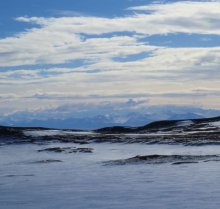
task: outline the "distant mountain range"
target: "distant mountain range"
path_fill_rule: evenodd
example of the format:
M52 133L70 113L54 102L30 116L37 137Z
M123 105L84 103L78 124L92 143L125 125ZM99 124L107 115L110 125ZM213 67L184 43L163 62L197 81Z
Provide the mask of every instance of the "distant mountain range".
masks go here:
M43 127L48 128L71 129L77 129L88 130L97 129L105 127L120 126L132 126L130 127L142 126L158 120L175 120L196 119L203 118L216 117L220 115L220 110L212 110L192 107L178 106L151 106L146 111L138 112L129 112L126 114L119 114L114 112L110 114L103 115L99 115L92 117L76 118L56 119L52 118L46 119L27 119L26 117L24 122L21 118L17 119L13 115L9 117L1 118L0 125L22 127Z

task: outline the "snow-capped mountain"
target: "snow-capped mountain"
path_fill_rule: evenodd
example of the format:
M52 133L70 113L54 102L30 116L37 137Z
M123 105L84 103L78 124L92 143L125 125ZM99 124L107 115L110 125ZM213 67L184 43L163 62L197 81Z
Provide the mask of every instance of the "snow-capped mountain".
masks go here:
M0 116L0 124L6 126L29 127L38 127L72 129L81 129L88 130L97 129L105 127L118 126L133 126L131 127L139 126L143 126L150 123L155 121L166 120L177 120L194 119L214 117L220 115L220 110L208 110L199 108L180 106L174 106L155 106L149 107L141 111L136 111L121 113L116 111L112 111L111 113L102 114L91 117L81 117L59 118L43 118L37 114L33 115L30 113L16 113L11 115L5 116Z

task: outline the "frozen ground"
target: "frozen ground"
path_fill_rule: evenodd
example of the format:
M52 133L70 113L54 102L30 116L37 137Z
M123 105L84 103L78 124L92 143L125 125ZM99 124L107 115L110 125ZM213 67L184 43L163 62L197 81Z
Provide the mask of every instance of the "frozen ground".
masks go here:
M139 143L128 144L124 143L93 143L82 145L71 143L64 143L55 141L48 144L39 145L30 143L5 145L0 147L0 208L5 209L97 209L208 209L219 209L220 201L220 162L216 161L194 163L192 164L172 165L171 163L153 164L106 165L104 162L112 160L124 159L133 157L137 155L151 155L155 154L166 155L207 155L220 154L220 146L216 145L196 146L169 145L159 144L152 145ZM94 148L93 153L83 153L53 152L39 152L37 151L51 147L61 147Z

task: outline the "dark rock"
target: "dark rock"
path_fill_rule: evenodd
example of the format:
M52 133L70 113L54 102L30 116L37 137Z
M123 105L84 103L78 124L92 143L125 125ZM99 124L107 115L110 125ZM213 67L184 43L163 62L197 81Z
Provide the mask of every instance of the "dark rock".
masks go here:
M220 159L218 160L219 159L216 159L212 160L207 160L203 162L219 162L220 160Z
M19 128L8 127L4 126L0 126L0 136L3 137L11 136L11 137L15 136L16 137L23 136L23 133L21 129Z
M43 142L35 142L32 144L35 144L41 146L45 145L49 145L51 143Z
M41 164L46 163L51 163L62 162L64 161L58 160L40 160L42 161L37 161L32 163L36 164L34 163L38 164L38 163L40 164L43 163Z
M88 153L92 153L93 151L93 149L91 148L75 148L77 149L73 149L72 152L79 152Z
M38 152L47 151L60 152L64 152L64 151L72 149L71 147L54 147L52 148L48 148L40 150L38 150Z
M32 174L27 174L25 175L7 175L3 177L32 177L36 175Z
M93 151L93 149L91 148L84 148L68 147L55 147L51 148L48 148L40 150L37 151L39 152L46 151L61 152L75 153L79 152L86 153L92 153Z
M173 165L186 164L195 163L199 163L197 162L189 162L191 161L187 162L188 161L184 162L176 162L171 164Z

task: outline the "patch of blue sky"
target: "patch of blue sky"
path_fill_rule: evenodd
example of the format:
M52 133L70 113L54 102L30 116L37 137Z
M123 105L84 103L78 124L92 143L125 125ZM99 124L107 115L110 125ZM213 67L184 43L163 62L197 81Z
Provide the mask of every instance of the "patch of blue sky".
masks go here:
M3 72L11 71L22 70L32 70L45 69L62 68L76 68L80 67L85 66L84 60L78 59L80 60L69 61L65 63L57 64L48 64L32 65L24 65L12 67L0 67L0 71Z
M113 58L113 61L118 62L132 62L144 59L152 56L152 52L143 52L141 53L129 55L123 58L119 57Z
M78 1L66 0L62 0L62 5L60 0L50 0L44 1L46 0L40 0L40 2L47 2L46 4L52 5L55 10L71 11L75 11L85 13L92 16L100 16L107 17L122 16L122 15L131 13L131 11L127 10L125 10L129 7L144 5L149 4L153 2L152 0L134 0L136 1L130 0L84 0Z
M38 65L28 65L24 66L8 67L0 67L0 72L14 71L25 70L31 71L40 70L38 73L38 75L45 77L55 76L58 75L70 73L97 73L105 71L118 71L118 69L107 69L109 70L102 69L98 69L86 70L85 63L84 65L84 60L75 60L67 63L59 64ZM22 75L18 75L14 74L11 76L14 78L18 78ZM76 69L79 67L85 67L85 69L81 68L83 69ZM54 69L54 71L51 71L51 69ZM69 73L68 71L67 69L69 69ZM55 70L58 69L58 71Z
M15 18L23 16L27 16L31 17L36 16L40 17L41 16L47 17L49 15L45 11L40 5L40 1L30 0L22 0L18 1L10 0L1 0L0 3L0 39L5 38L9 36L13 36L17 33L25 30L33 28L33 25L18 21L15 20ZM35 25L34 27L40 27L36 25Z
M84 16L93 16L106 17L111 18L117 16L122 16L127 15L133 13L133 11L126 10L126 8L146 4L153 2L154 1L148 1L138 0L134 1L124 0L84 0L80 1L64 0L36 0L21 0L17 1L11 0L0 0L0 39L5 38L9 36L12 36L16 33L23 31L27 29L33 28L33 25L21 22L15 21L15 18L24 16L31 17L50 17L73 16L77 16L81 14ZM35 28L40 26L34 25Z
M116 15L120 16L124 13L131 13L125 8L136 6L149 4L153 2L152 0L134 0L136 1L128 0L83 0L79 1L73 0L33 0L21 0L17 1L11 0L1 0L0 5L0 17L14 17L27 15L28 16L42 16L47 17L52 15L56 11L74 11L78 13L82 12L82 14L86 13L89 15L102 16L106 16L108 17ZM62 13L57 12L57 15L62 14ZM3 9L7 7L7 10Z
M72 73L70 74L75 73L75 74L79 73L86 73L90 74L93 73L97 73L105 71L113 71L111 70L103 70L99 69L89 70L74 70L74 69L69 72L64 71L66 70L62 71L62 69L61 67L59 72L53 71L47 71L49 72L45 71L47 70L39 72L39 76L40 75L44 77L49 77L58 75ZM116 69L115 71L117 71Z
M149 42L150 45L157 46L167 46L175 48L180 47L213 47L220 46L220 36L216 35L208 35L198 34L194 34L176 33L178 34L159 35L155 35L151 36L141 39L141 41L144 41Z

